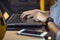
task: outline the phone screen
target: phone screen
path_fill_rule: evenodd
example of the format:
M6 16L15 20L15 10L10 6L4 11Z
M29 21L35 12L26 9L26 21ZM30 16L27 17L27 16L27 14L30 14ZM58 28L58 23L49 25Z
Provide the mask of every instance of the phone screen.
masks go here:
M26 31L26 30L21 33L24 33L35 34L36 34L40 35L41 33L42 32L32 31Z

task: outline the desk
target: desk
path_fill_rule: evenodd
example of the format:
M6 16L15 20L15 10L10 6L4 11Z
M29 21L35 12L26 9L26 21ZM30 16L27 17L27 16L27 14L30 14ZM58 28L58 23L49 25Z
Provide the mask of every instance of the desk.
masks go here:
M4 40L40 40L40 38L33 37L27 36L17 35L16 32L18 31L6 31L5 35L3 39Z

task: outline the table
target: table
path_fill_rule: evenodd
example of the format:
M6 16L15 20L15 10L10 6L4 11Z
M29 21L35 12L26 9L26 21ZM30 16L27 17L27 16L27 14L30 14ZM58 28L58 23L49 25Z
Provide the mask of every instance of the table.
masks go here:
M40 40L40 38L27 36L17 35L16 32L18 31L6 31L5 35L3 39L4 40Z

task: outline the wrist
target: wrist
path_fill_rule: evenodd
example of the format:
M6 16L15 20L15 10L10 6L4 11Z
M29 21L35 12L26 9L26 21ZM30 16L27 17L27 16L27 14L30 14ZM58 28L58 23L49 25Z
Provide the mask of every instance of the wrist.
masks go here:
M46 30L49 31L48 25L52 25L50 24L53 23L53 19L50 17L48 17L46 21Z
M46 24L50 25L54 22L49 22Z
M59 30L54 23L55 22L48 22L48 27L50 30L51 31L56 35L57 34Z
M46 21L46 25L47 24L51 22L54 22L53 18L49 17L48 17Z

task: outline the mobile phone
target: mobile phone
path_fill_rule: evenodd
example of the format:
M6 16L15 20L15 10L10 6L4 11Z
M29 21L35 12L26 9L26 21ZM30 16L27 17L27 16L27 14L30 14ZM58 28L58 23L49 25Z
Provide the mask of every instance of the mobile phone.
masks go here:
M39 37L45 37L46 36L48 32L40 32L29 30L23 29L19 31L18 30L17 34L22 35L32 36Z

